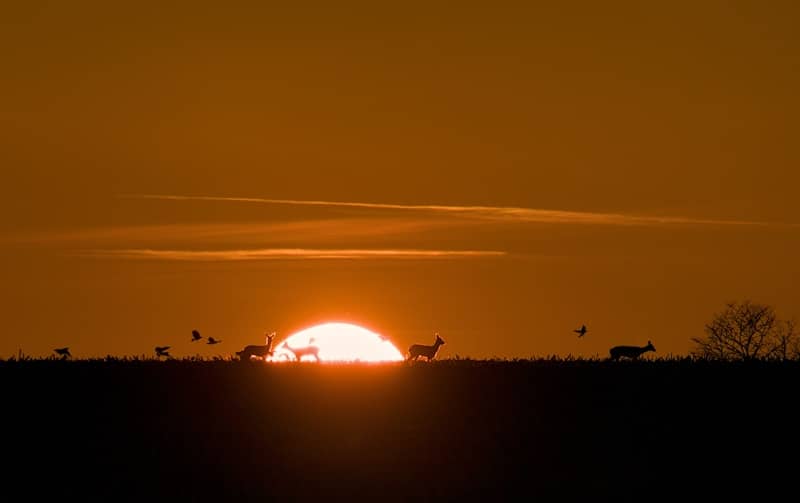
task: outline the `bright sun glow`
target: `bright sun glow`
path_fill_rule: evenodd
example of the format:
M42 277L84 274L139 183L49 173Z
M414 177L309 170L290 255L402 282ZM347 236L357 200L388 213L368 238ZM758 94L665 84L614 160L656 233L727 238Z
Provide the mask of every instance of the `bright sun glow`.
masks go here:
M275 345L272 361L294 361L296 354L301 361L315 361L315 352L321 362L380 362L403 361L403 356L397 348L385 337L359 326L346 323L326 323L296 332L283 341Z

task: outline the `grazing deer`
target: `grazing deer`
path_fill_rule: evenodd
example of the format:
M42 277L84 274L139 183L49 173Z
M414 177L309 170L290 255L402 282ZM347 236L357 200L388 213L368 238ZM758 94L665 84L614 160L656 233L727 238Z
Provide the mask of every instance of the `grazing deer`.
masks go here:
M281 347L284 347L294 355L296 361L300 361L303 356L309 355L314 357L317 362L321 361L318 355L319 349L317 346L311 344L313 339L309 341L309 345L304 347L294 347L289 346L288 341L284 341L281 345Z
M439 347L446 343L441 338L437 332L436 335L436 339L433 345L428 345L414 344L409 347L407 360L416 361L418 357L423 356L429 361L433 359L438 351Z
M618 346L612 347L609 351L611 360L615 361L622 357L626 357L632 359L638 359L639 356L646 352L651 351L655 352L656 350L649 340L647 345L642 347L634 346Z
M273 352L272 348L273 340L277 333L273 332L270 334L266 335L266 345L248 345L243 350L236 353L242 361L249 360L253 357L257 357L266 360L266 357L272 356Z

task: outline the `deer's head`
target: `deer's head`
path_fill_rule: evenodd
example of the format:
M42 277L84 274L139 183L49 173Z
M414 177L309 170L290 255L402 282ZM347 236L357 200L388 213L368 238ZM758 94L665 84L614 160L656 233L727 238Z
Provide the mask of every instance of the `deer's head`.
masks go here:
M445 344L445 341L442 339L441 338L437 332L436 337L435 345L436 344L442 345Z
M655 352L656 350L651 341L648 340L648 343L646 347L645 345L645 349L651 351Z

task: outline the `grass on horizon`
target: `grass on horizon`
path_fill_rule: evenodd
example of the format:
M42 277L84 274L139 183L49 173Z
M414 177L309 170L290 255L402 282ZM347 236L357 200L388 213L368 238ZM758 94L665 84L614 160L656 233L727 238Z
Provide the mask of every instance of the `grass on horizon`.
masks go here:
M367 362L326 362L300 361L263 362L258 360L246 362L230 356L190 356L162 359L146 355L113 356L78 358L63 358L54 356L36 357L21 354L7 358L0 357L0 364L10 365L17 364L124 364L183 365L200 364L235 365L264 365L270 367L308 367L320 365L326 367L373 367L377 366L394 367L462 367L496 365L546 365L550 364L563 365L647 365L670 364L775 364L800 363L800 360L762 359L748 361L736 360L718 360L699 357L692 355L669 355L653 357L643 357L636 360L624 359L613 361L607 357L592 356L554 355L506 358L502 357L476 358L455 356L431 361Z

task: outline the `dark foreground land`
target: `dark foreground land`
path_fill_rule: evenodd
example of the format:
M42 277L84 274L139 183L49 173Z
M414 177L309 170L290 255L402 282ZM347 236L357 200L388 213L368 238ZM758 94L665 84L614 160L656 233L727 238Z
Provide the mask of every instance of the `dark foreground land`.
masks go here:
M679 361L633 362L484 362L446 361L428 365L346 366L220 362L92 362L25 361L0 363L0 388L2 392L2 494L26 494L5 501L37 501L48 495L112 501L290 501L303 499L375 501L392 500L506 500L518 492L517 500L651 501L665 499L684 501L759 491L758 501L774 500L785 488L793 501L797 494L800 413L797 408L800 363L717 364Z

